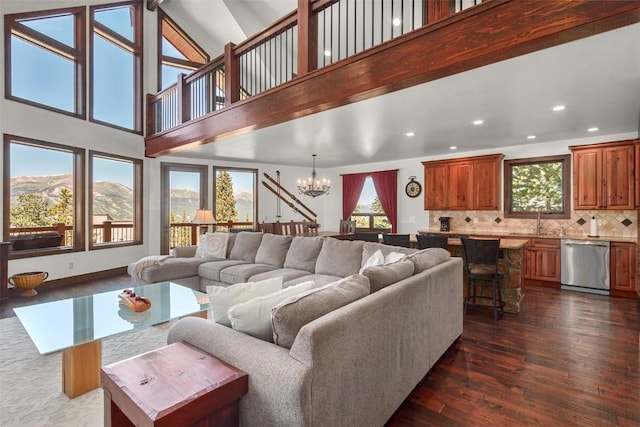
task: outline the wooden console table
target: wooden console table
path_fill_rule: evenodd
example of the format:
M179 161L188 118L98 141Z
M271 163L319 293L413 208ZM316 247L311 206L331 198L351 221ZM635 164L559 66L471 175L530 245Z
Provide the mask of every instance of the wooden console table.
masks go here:
M101 377L104 390L104 426L187 426L200 425L233 426L239 425L239 400L248 390L248 375L203 351L184 343L176 343L102 368Z

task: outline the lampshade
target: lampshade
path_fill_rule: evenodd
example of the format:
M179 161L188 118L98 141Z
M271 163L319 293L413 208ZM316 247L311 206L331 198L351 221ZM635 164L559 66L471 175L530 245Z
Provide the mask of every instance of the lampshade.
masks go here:
M192 223L197 224L216 224L217 222L213 215L212 211L208 209L198 209L196 212L192 221Z

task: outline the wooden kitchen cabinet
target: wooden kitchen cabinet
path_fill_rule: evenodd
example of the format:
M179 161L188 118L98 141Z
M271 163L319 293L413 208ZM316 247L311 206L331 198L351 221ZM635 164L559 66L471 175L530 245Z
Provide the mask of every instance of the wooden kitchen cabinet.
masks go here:
M610 270L611 290L626 291L632 292L635 291L636 269L636 244L623 242L611 242L610 259Z
M561 277L560 252L560 239L532 238L527 246L524 247L523 256L523 278L544 282L560 282Z
M635 140L635 198L635 207L640 209L640 140Z
M424 168L424 182L425 187L424 210L499 210L499 196L502 154L493 155L441 161L423 162Z
M610 143L570 147L573 153L573 183L574 209L614 209L621 210L634 208L635 201L634 164L634 140L629 140Z

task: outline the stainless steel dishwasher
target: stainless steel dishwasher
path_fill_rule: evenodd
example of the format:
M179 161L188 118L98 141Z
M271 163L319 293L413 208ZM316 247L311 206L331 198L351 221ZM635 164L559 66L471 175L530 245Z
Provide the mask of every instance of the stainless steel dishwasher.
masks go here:
M597 240L587 240L561 239L561 287L562 289L609 295L610 285L609 270L610 248L610 242Z

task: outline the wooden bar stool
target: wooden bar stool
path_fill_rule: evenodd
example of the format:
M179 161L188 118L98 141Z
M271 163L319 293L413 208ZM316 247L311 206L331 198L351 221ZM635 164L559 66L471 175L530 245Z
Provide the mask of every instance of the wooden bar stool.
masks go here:
M478 288L491 288L491 297L494 316L494 320L498 320L499 315L504 312L504 304L500 287L500 282L501 274L498 269L498 263L500 248L500 239L483 239L461 238L463 250L463 257L464 271L467 278L467 293L464 304L464 312L466 313L468 305L480 305L486 307L486 305L478 304L476 299L490 299L482 294L478 295Z

